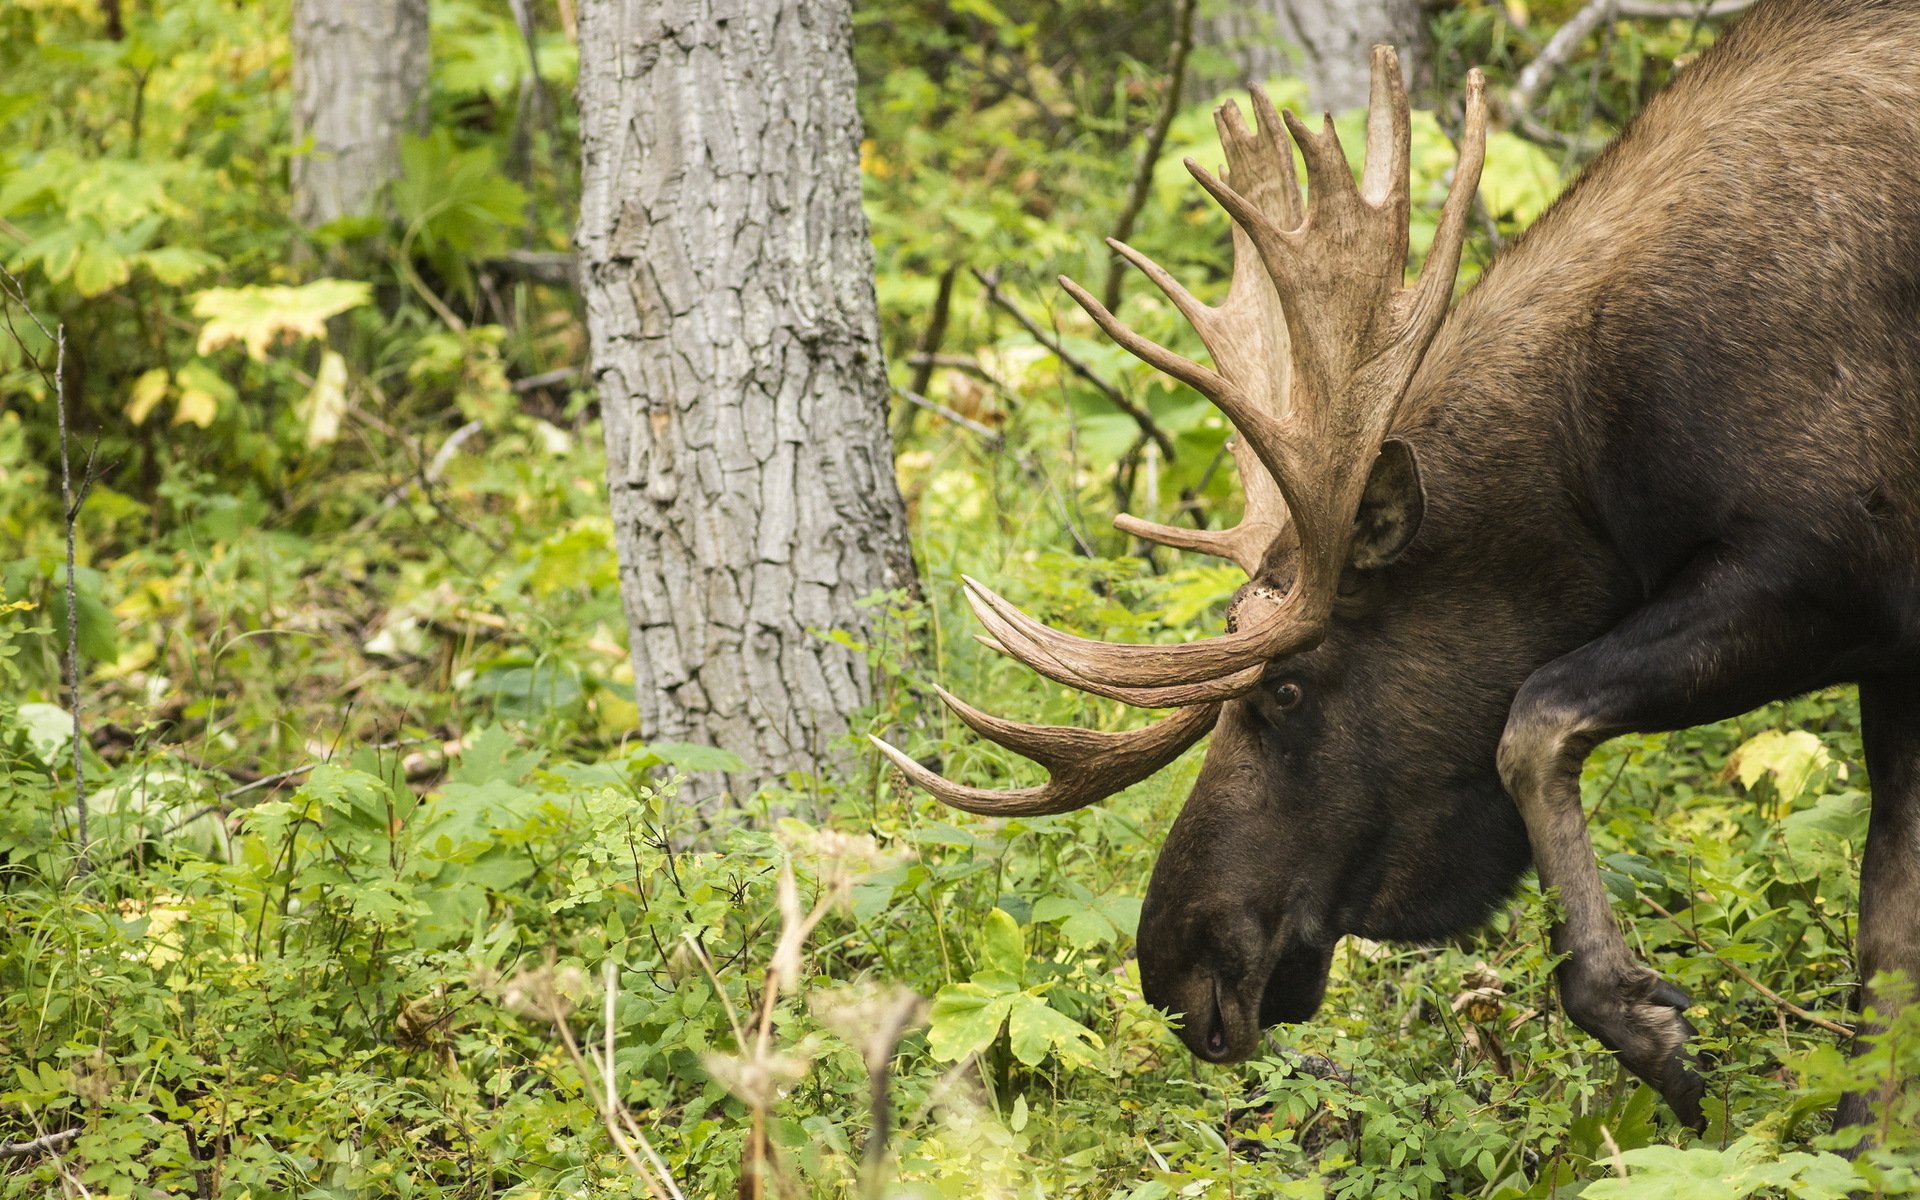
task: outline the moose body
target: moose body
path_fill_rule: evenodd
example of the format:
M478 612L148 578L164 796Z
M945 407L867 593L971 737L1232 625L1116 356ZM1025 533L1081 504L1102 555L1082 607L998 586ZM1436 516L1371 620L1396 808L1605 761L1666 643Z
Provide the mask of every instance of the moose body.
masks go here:
M1391 415L1386 444L1358 505L1339 583L1316 639L1265 660L1256 684L1222 698L1201 775L1154 868L1138 937L1147 999L1184 1017L1181 1036L1198 1056L1221 1062L1251 1055L1264 1025L1307 1019L1318 1006L1339 936L1420 942L1470 930L1510 894L1530 861L1565 912L1554 934L1564 1008L1696 1125L1702 1084L1689 1065L1685 996L1632 956L1615 924L1587 837L1577 783L1586 754L1607 737L1714 722L1810 689L1858 681L1873 801L1856 949L1863 980L1894 967L1920 979L1920 1L1764 0L1661 94L1440 322ZM1297 592L1311 558L1285 533L1272 539L1241 597Z

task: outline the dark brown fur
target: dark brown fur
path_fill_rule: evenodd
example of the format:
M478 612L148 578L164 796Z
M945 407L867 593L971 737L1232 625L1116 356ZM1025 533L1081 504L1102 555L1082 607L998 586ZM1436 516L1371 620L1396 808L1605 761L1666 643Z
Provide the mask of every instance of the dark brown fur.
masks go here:
M1687 1064L1683 996L1628 953L1599 884L1579 807L1578 773L1587 752L1604 738L1724 719L1779 697L1859 680L1876 800L1863 878L1862 971L1899 967L1920 979L1920 512L1920 0L1764 0L1650 107L1457 306L1414 380L1398 435L1413 447L1425 493L1425 519L1406 554L1380 570L1354 571L1325 644L1272 666L1267 681L1301 685L1305 700L1284 712L1269 692L1226 704L1199 781L1154 870L1139 940L1148 999L1185 1017L1183 1038L1201 1056L1224 1061L1253 1052L1261 1024L1306 1018L1318 1004L1330 948L1341 934L1421 941L1469 929L1509 892L1531 858L1568 913L1556 936L1567 1011L1696 1123L1700 1083ZM1259 583L1284 586L1290 568L1278 560Z

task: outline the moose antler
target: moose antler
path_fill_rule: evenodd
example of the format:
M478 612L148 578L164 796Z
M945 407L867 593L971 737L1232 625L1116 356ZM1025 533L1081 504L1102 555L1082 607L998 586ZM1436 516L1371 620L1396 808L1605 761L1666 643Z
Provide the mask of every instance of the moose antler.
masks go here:
M1231 101L1215 112L1230 171L1222 181L1189 159L1186 167L1234 219L1234 274L1224 303L1205 306L1148 257L1117 241L1109 244L1148 275L1196 329L1214 361L1210 369L1133 332L1075 282L1060 281L1108 335L1139 358L1207 396L1231 421L1246 504L1241 525L1221 532L1180 530L1121 515L1115 525L1139 536L1230 558L1255 581L1236 596L1224 636L1176 645L1105 643L1050 629L973 579L966 580L969 602L991 636L982 640L1057 682L1140 706L1192 706L1143 730L1113 734L1003 722L941 695L978 733L1047 765L1053 780L1043 787L996 793L952 785L884 743L877 743L918 784L959 808L1000 814L1058 812L1108 796L1168 763L1210 727L1220 701L1252 690L1272 658L1308 650L1324 637L1365 485L1411 381L1447 310L1485 151L1484 77L1470 71L1459 163L1422 274L1411 288L1403 286L1410 209L1410 111L1396 52L1380 45L1373 52L1365 166L1357 187L1329 116L1318 133L1253 89L1257 128L1249 130ZM1297 574L1284 593L1262 582L1264 560L1284 532L1298 541ZM1305 161L1309 187L1304 207L1283 122Z

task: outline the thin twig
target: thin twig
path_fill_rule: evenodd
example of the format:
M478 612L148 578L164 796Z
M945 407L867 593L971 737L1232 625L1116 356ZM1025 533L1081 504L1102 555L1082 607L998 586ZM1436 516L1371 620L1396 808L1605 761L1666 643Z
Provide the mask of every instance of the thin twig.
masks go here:
M227 802L249 791L283 781L297 775L309 772L328 762L330 758L310 762L288 770L264 776L221 794L221 801ZM381 751L419 744L435 740L429 736L397 740L360 748L375 751ZM188 819L184 824L205 815L204 811Z
M64 366L66 343L64 324L60 324L56 338L57 350L54 376L60 447L66 566L66 602L67 632L66 669L72 725L71 739L74 779L75 834L78 851L75 870L82 877L88 873L88 807L83 763L81 701L79 678L78 620L75 551L75 528L77 512L71 478Z
M1817 1027L1847 1038L1855 1037L1855 1030L1850 1027L1821 1017L1785 999L1753 978L1736 962L1724 956L1721 952L1706 945L1694 927L1693 932L1696 942L1757 992L1781 1009ZM1678 922L1675 916L1643 892L1640 897L1657 913L1664 918Z
M960 264L956 262L948 266L940 276L934 303L920 341L918 353L910 356L909 362L914 368L908 387L909 392L924 395L928 390L949 319L952 295ZM910 407L901 411L897 421L894 437L896 444L904 443L912 433L915 410Z
M416 482L420 483L427 500L441 513L487 541L487 535L472 524L448 513L433 495L433 486L438 483L447 465L466 440L483 429L482 422L475 420L462 425L449 436L414 480L395 487L383 499L379 507L364 517L355 526L357 531L372 527L384 514L397 506ZM418 448L414 447L417 458Z
M1135 421L1142 433L1158 443L1166 460L1170 463L1177 457L1172 439L1159 427L1150 413L1126 397L1117 387L1100 376L1085 363L1065 349L1059 340L1048 333L998 288L998 272L988 273L975 268L972 272L982 285L989 300L1013 316L1032 337L1051 352L1065 366L1099 390L1109 401Z
M565 381L580 374L581 367L570 366L544 372L512 382L511 387L517 393L523 393Z
M1575 152L1596 150L1604 143L1580 133L1564 134L1543 125L1533 111L1534 103L1552 75L1570 58L1587 36L1611 18L1657 19L1689 18L1708 19L1735 15L1745 10L1752 0L1593 0L1562 24L1535 58L1523 69L1507 99L1512 124L1532 140L1549 142Z
M77 1127L45 1135L25 1142L15 1143L0 1143L0 1158L24 1157L56 1149L77 1138L83 1133L85 1129Z
M1150 194L1154 175L1180 101L1193 42L1193 28L1196 0L1180 0L1174 19L1175 39L1163 103L1142 152L1127 204L1115 225L1110 240L1125 242L1132 233L1133 227ZM1125 261L1117 254L1110 254L1108 272L1103 291L1103 302L1109 311L1119 310Z
M911 404L935 413L943 418L976 434L996 446L1005 443L1001 433L984 424L966 417L912 390L893 385L893 392Z

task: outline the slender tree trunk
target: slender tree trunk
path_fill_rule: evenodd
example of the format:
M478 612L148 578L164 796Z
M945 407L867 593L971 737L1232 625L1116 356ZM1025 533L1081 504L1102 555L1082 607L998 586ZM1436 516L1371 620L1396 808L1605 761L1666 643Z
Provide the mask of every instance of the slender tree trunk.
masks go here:
M1275 75L1303 77L1309 86L1309 106L1314 110L1340 111L1365 106L1368 96L1370 47L1381 42L1397 46L1412 89L1426 87L1430 80L1431 40L1417 0L1221 0L1214 8L1203 8L1201 43L1226 52L1238 67L1237 77L1210 80L1211 88L1262 82Z
M312 141L306 152L291 160L294 217L308 227L372 210L379 191L400 172L399 141L402 132L421 130L426 118L429 64L427 0L295 0L293 22L294 136L297 144Z
M886 424L887 392L861 187L848 0L584 0L579 15L583 200L577 239L635 672L643 737L711 744L741 755L748 767L726 783L737 798L785 771L820 771L870 689L863 658L826 637L832 629L866 639L871 621L857 601L878 590L910 586L912 568Z

